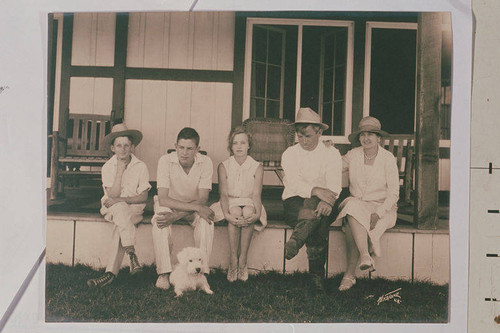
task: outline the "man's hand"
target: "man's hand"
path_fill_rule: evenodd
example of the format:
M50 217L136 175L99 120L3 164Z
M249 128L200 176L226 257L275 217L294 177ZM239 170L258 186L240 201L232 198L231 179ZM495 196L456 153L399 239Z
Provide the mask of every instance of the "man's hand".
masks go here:
M158 212L157 215L156 223L158 227L158 228L162 229L169 226L174 223L177 219L177 217L175 213L171 212Z
M117 173L121 174L122 173L124 172L128 164L126 161L119 159L117 159Z
M211 224L213 223L214 215L215 215L214 213L209 207L205 206L200 206L200 207L197 211L197 212L199 215L201 217L206 220L209 224Z
M311 193L311 195L316 196L321 200L325 202L331 206L333 206L335 202L338 197L338 194L328 189L318 187L314 187Z
M380 218L377 213L372 213L370 219L370 230L373 230L375 227L377 223Z
M328 203L324 201L320 201L315 211L314 212L318 217L321 216L328 216L331 214L332 210L332 206L328 204Z
M107 198L103 203L105 207L109 208L115 204L122 201L124 201L120 199L122 198Z

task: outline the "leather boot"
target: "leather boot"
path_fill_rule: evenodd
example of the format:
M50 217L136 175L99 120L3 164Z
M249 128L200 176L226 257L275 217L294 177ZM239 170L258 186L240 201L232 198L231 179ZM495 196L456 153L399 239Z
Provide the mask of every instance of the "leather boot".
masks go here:
M309 260L309 272L311 276L311 284L314 290L317 291L323 291L325 290L324 286L325 268L325 260Z
M306 241L312 233L318 226L321 220L319 219L313 219L309 220L300 220L294 228L294 230L289 240L285 245L285 259L289 260L296 256L298 252L304 245Z

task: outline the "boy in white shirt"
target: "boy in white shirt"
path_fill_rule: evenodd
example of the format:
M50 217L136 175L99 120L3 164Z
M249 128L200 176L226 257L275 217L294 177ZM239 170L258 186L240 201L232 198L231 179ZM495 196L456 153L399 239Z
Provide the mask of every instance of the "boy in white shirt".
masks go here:
M130 273L134 274L142 270L135 252L136 224L142 220L142 216L151 186L149 182L149 175L146 164L133 155L134 148L142 141L142 132L135 130L129 130L125 124L118 124L112 127L112 132L104 138L103 145L114 154L103 166L101 171L104 195L101 200L101 213L106 220L114 224L108 264L104 275L98 278L87 280L88 287L102 287L112 283L119 271L125 252L128 256L130 264Z
M340 154L336 148L327 146L319 141L323 131L329 127L321 122L320 116L310 108L301 108L298 113L294 124L299 143L287 149L282 156L282 166L285 174L284 181L284 189L282 197L285 213L285 222L295 229L285 246L285 257L289 260L296 256L302 245L306 245L309 264L309 272L312 276L312 284L316 290L324 290L323 283L325 275L325 266L328 247L328 226L333 221L331 217L334 204L341 190L342 170L342 160Z
M152 231L158 277L156 287L167 290L170 286L169 274L172 270L170 255L172 243L171 238L171 224L179 220L186 220L194 229L195 246L200 248L204 256L204 265L202 269L203 273L209 274L208 262L212 248L214 229L213 221L214 213L207 205L210 191L212 187L213 164L210 158L199 153L199 134L192 128L186 127L178 133L176 145L176 151L161 157L158 163L157 182L158 196L154 198L155 215L152 220Z

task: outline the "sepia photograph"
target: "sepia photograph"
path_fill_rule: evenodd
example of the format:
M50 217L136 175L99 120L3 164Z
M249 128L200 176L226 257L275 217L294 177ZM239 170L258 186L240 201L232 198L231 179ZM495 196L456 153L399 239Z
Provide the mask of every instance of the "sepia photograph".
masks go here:
M446 323L450 322L450 199L453 37L454 29L451 12L299 11L135 11L127 12L52 12L48 14L47 49L46 249L44 322L159 323Z

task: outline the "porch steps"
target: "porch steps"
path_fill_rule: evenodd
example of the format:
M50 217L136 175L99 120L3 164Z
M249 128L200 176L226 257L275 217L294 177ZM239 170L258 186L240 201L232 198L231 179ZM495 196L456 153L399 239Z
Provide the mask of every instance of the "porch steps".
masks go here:
M397 226L385 233L381 239L382 257L375 259L377 270L370 274L370 278L381 277L390 279L425 280L440 284L449 283L449 230L421 230L405 226ZM49 213L47 220L47 263L62 263L67 265L86 264L98 270L106 266L108 243L111 238L112 225L96 213L57 213ZM254 233L249 253L248 264L251 273L262 271L273 270L285 273L291 273L295 271L307 271L307 254L304 246L295 258L289 261L284 259L284 244L293 231L281 221L272 220L264 231ZM328 275L340 274L345 270L346 264L344 235L339 227L330 227L327 269ZM150 217L146 216L138 226L136 249L140 262L149 265L154 264L154 256L151 231ZM229 249L227 230L226 225L216 224L212 254L210 260L210 267L227 269ZM176 262L176 255L182 247L194 245L191 227L186 223L175 223L173 227L173 244L172 261ZM368 273L358 271L359 276L369 276ZM122 266L128 265L125 257Z

